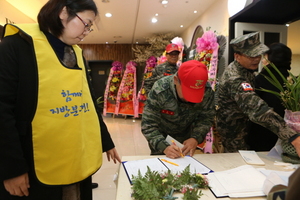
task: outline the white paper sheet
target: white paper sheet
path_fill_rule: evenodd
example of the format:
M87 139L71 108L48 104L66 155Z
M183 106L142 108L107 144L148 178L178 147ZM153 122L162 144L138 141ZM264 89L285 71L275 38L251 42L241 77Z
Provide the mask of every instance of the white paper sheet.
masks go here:
M172 141L174 141L176 145L180 148L183 148L184 145L176 140L172 137L169 135L166 137L166 141L171 145L172 145Z
M227 196L232 197L246 197L265 196L263 189L263 185L266 178L264 175L252 166L248 165L244 165L239 167L232 169L224 171L211 173L207 175L208 180L211 187L212 192L214 193L216 197L223 197Z
M244 150L239 150L239 152L242 157L247 164L260 165L265 165L265 164L260 158L255 151L249 150L248 151Z

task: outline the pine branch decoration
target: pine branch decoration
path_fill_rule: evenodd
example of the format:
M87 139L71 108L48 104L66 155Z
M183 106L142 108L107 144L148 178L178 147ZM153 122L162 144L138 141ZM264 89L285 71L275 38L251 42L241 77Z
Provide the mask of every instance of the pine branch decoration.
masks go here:
M209 188L207 179L203 175L190 172L190 167L188 166L180 173L176 174L172 174L170 170L165 173L160 173L156 171L152 171L147 165L147 171L143 177L140 172L140 170L137 176L132 177L133 182L132 191L132 197L136 200L172 200L178 198L173 196L174 191L183 193L183 200L197 200L201 197L202 193L201 189L204 188L204 189Z
M147 42L151 45L147 46L142 46L140 45L132 48L133 51L135 55L136 59L133 60L138 63L143 63L151 56L160 57L165 50L165 48L171 41L174 37L174 33L167 33L165 34L158 34L154 35L151 37L146 37L146 42Z

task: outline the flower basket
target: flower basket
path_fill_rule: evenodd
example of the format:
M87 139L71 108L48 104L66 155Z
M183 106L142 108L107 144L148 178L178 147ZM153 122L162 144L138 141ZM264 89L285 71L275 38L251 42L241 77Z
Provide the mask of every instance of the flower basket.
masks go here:
M199 61L206 65L209 72L208 75L209 79L208 80L211 84L213 90L215 90L216 78L217 73L218 55L218 51L219 45L217 42L217 38L216 34L212 31L207 31L201 36L203 37L198 38L196 42L197 47L196 48L197 54L196 54L194 59Z
M129 61L126 65L126 69L123 76L119 89L117 96L117 98L115 110L115 114L133 115L134 117L138 117L138 102L136 96L136 63L132 61Z
M104 105L103 114L105 117L107 113L113 113L115 112L115 108L118 90L121 82L122 77L123 65L121 62L117 61L116 61L112 63L112 68L111 68L107 83L105 92L104 97Z
M196 48L197 53L196 54L194 60L199 60L197 61L201 62L207 67L208 71L208 81L211 85L212 89L215 90L217 70L218 58L218 51L219 45L217 42L217 38L216 34L212 31L207 31L201 36L203 37L198 38L196 42L197 47ZM210 131L207 133L205 142L200 145L205 149L202 150L206 153L213 153L213 127L211 127Z
M147 99L147 94L145 89L144 88L144 83L145 79L150 78L152 74L152 70L157 66L157 60L155 56L150 56L146 62L146 66L144 71L144 75L142 83L141 88L138 93L139 109L139 114L141 114L143 113L144 103Z

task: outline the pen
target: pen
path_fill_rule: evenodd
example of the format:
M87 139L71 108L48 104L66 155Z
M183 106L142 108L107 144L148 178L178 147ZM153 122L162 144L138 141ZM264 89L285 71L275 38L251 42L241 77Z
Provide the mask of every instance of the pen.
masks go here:
M173 139L172 141L171 141L173 145L177 146L175 142L174 141ZM182 153L181 148L180 151L181 157L185 157L184 156Z
M170 161L164 159L160 159L163 161L176 166L180 166L179 165Z

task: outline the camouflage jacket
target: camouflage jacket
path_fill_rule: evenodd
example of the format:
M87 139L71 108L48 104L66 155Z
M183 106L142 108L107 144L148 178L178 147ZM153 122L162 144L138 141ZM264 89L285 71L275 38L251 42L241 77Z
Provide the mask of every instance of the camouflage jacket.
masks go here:
M167 61L155 67L152 71L152 75L148 78L144 80L144 87L147 94L149 93L154 83L159 79L163 77L175 74L178 70L178 68L176 64L171 64Z
M143 111L141 127L142 128L142 132L147 140L152 154L163 154L163 150L170 145L164 140L168 134L180 142L184 142L187 138L195 138L200 143L203 141L211 126L215 115L214 102L214 93L209 84L207 84L204 98L202 102L196 104L183 102L178 99L176 90L173 79L174 79L174 75L162 78L155 82L150 92Z
M274 112L255 92L253 87L255 77L252 71L248 70L235 61L233 61L225 70L219 83L218 88L218 99L217 122L217 129L221 137L221 139L226 152L237 152L238 150L247 149L247 146L245 141L247 133L246 126L248 119L267 128L276 134L281 140L286 140L297 133L285 125L284 119Z

